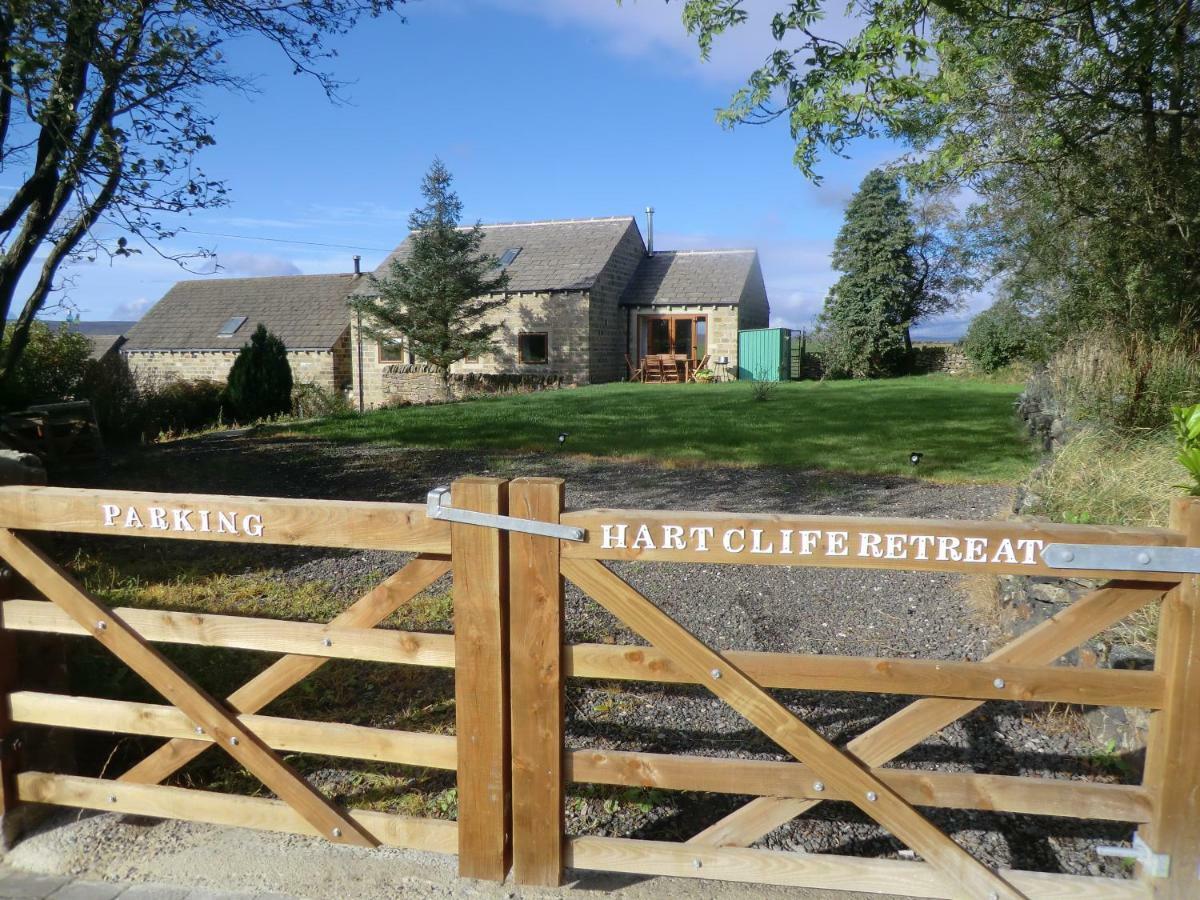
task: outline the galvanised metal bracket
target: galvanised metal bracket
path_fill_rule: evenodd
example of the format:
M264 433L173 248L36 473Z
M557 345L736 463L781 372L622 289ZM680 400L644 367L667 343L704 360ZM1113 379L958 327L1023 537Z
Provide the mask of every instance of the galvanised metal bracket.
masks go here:
M430 518L532 534L577 542L586 540L586 531L582 528L509 516L455 508L451 506L450 487L435 487L427 496L427 514Z
M1041 553L1043 561L1048 567L1060 569L1101 570L1129 572L1142 570L1150 572L1165 573L1200 574L1200 548L1184 547L1098 545L1082 544L1052 543L1046 545Z
M1170 877L1170 855L1155 853L1142 839L1139 833L1135 831L1132 840L1132 847L1112 846L1102 845L1096 847L1096 851L1099 856L1133 859L1142 865L1145 872L1149 877L1160 878Z

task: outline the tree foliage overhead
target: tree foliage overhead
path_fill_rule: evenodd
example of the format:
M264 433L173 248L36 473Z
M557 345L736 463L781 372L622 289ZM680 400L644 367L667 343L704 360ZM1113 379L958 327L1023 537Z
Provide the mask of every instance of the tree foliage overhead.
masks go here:
M498 258L480 252L484 232L479 222L470 228L459 227L463 205L451 187L453 177L438 158L423 178L421 191L426 203L412 212L408 220L411 232L409 256L392 260L389 276L372 280L377 295L356 298L353 305L367 317L363 329L382 339L402 338L413 355L444 370L462 359L490 351L498 324L483 322L488 312L506 303L507 273L499 268Z
M795 140L795 162L811 178L823 153L844 154L850 142L862 137L889 136L911 147L906 176L929 184L955 179L968 183L986 197L982 224L993 229L996 271L1015 280L1065 330L1117 324L1150 334L1189 332L1200 326L1200 44L1193 0L1133 4L1122 0L854 0L849 9L849 36L841 37L826 15L843 11L820 0L792 0L773 17L770 27L778 45L718 117L726 126L784 118ZM741 0L685 0L684 19L706 54L719 33L746 22Z
M60 265L69 258L136 254L126 234L152 243L173 236L170 215L225 204L226 186L196 165L196 153L214 143L214 116L201 107L202 96L212 88L246 92L252 82L228 68L222 48L230 41L247 37L262 38L280 50L295 72L313 75L331 96L339 85L323 67L333 53L327 46L328 37L346 32L364 15L375 16L393 9L405 0L8 0L0 5L0 174L16 188L0 206L0 321L15 319L14 331L0 358L0 384L9 377L28 339L30 324L56 284ZM122 234L113 245L100 241L93 230L105 223ZM18 282L28 274L32 288L18 303Z

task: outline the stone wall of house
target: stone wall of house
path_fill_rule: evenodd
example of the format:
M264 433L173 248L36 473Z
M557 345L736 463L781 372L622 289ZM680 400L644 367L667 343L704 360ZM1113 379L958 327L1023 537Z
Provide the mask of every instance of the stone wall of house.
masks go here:
M759 262L756 255L737 307L738 327L741 331L769 327L770 309L764 280ZM736 347L732 359L736 359Z
M462 361L451 366L451 373L457 375L513 375L526 376L533 381L540 379L566 384L586 384L590 378L589 335L590 300L587 291L510 294L506 304L489 312L484 321L498 323L500 327L493 336L497 349L476 359ZM361 340L363 398L366 408L374 408L396 400L385 388L384 370L398 363L380 360L378 341L366 333ZM544 364L521 363L518 354L519 334L526 333L546 333L548 341L548 361ZM358 375L360 338L356 322L351 326L348 351L354 375ZM358 404L357 380L350 401ZM404 364L418 364L418 360L409 358Z
M238 351L234 350L187 350L183 351L122 351L131 370L138 379L152 384L180 380L208 379L222 382L226 381ZM329 391L344 390L349 386L345 373L339 373L338 353L336 348L332 351L303 350L287 352L294 382L315 383ZM348 340L338 340L344 352Z
M707 319L708 337L707 352L710 357L709 368L722 380L736 380L738 352L738 308L733 305L654 305L656 306L627 307L626 321L629 334L635 337L630 342L634 352L630 356L636 358L637 349L638 321L639 316L681 315L705 315ZM714 362L721 357L728 357L728 364L723 367Z
M596 383L624 380L628 375L625 359L626 352L632 357L637 350L631 351L630 332L623 326L625 319L619 302L638 266L645 257L645 245L635 223L631 222L604 268L598 275L589 292L590 301L589 312L590 331L589 354L589 382Z
M445 394L442 369L430 365L418 363L414 364L391 364L382 366L379 373L383 400L379 405L386 406L445 402ZM449 380L451 398L456 400L501 393L525 393L560 387L563 379L555 375L504 373L452 373Z

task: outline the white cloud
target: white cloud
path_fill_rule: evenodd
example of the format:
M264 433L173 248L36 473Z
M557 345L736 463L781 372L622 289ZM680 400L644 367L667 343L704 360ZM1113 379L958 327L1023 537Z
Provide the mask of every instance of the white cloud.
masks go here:
M130 301L120 304L113 309L113 315L119 320L136 320L141 318L142 316L156 301L147 297L142 296Z
M281 275L301 275L301 270L290 260L271 254L233 251L235 252L220 252L215 256L219 272L228 275L266 276Z

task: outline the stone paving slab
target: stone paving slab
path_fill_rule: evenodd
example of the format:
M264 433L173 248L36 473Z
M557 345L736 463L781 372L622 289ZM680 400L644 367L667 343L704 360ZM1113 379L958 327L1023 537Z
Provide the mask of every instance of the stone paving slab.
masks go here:
M208 889L191 889L157 883L126 884L78 879L27 872L7 866L0 866L0 900L296 900L291 895L255 892L231 892Z

